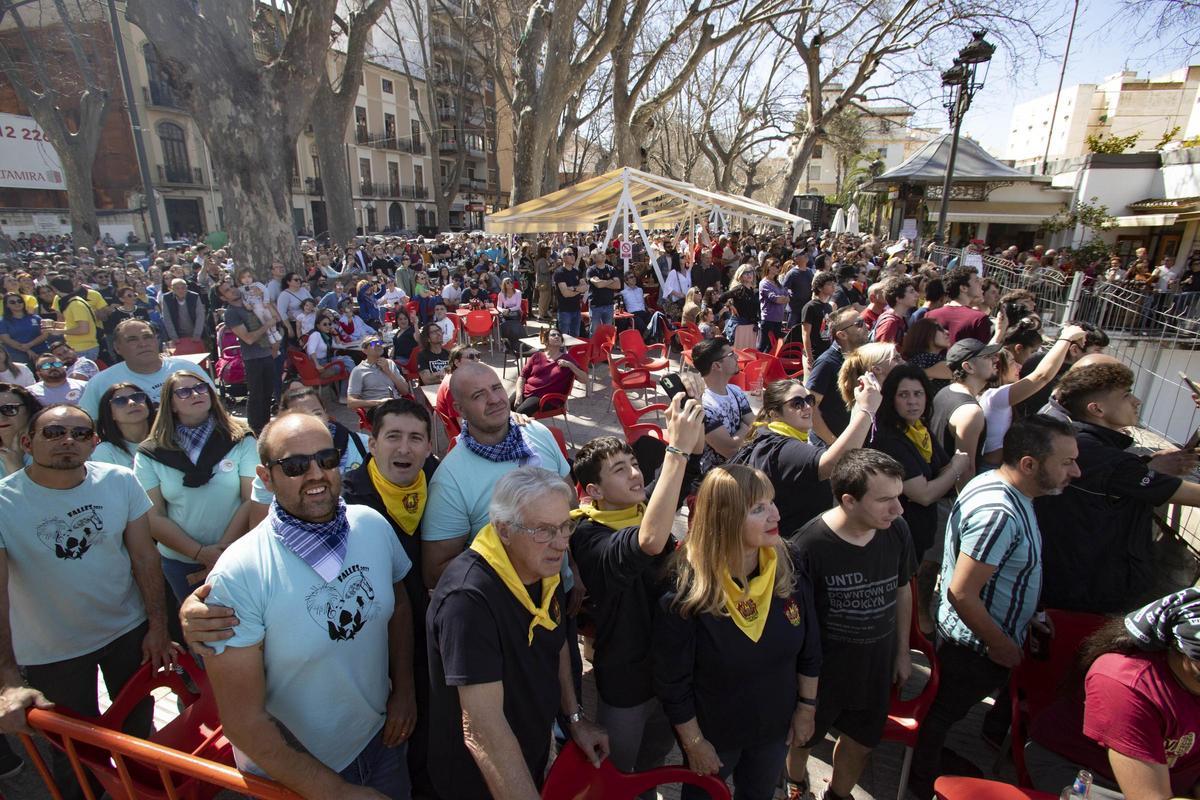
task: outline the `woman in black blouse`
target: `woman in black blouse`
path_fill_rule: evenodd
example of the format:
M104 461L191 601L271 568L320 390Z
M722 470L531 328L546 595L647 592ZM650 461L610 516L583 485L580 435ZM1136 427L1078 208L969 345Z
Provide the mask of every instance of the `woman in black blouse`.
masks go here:
M810 584L804 575L793 568L793 553L781 537L771 483L760 470L729 464L710 471L699 488L691 532L673 558L674 586L662 599L654 627L654 678L656 691L678 735L690 768L699 774L717 774L725 780L732 776L738 800L768 800L773 797L791 741L804 742L812 735L820 664L820 641ZM708 797L704 791L684 786L682 800Z
M755 267L747 263L738 267L730 284L730 289L716 300L716 307L721 309L727 302L732 301L733 311L725 326L725 337L738 349L755 347L757 343L757 332L761 314L761 307L758 294Z

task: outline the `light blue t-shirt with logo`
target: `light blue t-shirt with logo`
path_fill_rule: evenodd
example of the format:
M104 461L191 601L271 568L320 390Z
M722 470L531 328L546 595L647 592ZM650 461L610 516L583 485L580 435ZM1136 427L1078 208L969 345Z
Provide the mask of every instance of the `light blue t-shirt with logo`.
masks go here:
M404 578L412 567L389 522L375 510L352 504L346 508L350 530L342 570L328 583L274 535L269 518L231 545L220 557L208 580L213 587L208 602L236 609L239 621L232 638L212 645L219 655L227 647L250 647L262 644L266 682L266 711L283 724L316 759L339 773L356 758L385 723L387 699L390 691L388 625L394 609L394 586ZM234 748L239 768L262 773L239 749Z
M19 666L38 665L62 661L94 652L138 626L147 618L143 600L135 582L124 536L127 524L147 514L152 504L131 470L115 465L87 462L84 482L68 490L50 489L32 481L23 469L0 481L0 544L8 558L10 618L14 653Z
M100 399L108 388L118 383L132 383L147 393L150 399L156 406L160 404L161 388L169 376L179 371L186 371L195 374L213 386L212 379L195 362L179 357L164 357L162 359L162 367L154 373L144 374L135 372L124 362L117 363L99 372L88 381L78 405L95 419L97 418Z

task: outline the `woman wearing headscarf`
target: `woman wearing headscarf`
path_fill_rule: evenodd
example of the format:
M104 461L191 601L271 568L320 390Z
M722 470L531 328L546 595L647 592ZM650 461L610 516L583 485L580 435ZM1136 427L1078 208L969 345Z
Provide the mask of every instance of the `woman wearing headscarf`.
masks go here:
M1094 777L1089 799L1110 800L1123 797L1139 800L1167 800L1174 797L1195 797L1200 780L1200 630L1200 589L1188 588L1159 599L1123 617L1111 620L1084 643L1080 657L1080 673L1086 677L1071 684L1072 692L1034 718L1026 754L1027 767L1037 789L1057 792L1072 782L1081 768L1090 771Z

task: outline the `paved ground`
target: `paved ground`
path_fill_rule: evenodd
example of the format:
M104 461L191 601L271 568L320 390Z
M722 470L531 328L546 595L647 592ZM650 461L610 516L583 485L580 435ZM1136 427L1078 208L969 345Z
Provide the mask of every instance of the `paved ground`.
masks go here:
M547 424L563 427L568 436L570 454L592 437L602 434L622 435L611 406L611 390L605 365L597 367L590 395L578 384L569 404L569 426L564 426L561 418L546 419ZM859 800L896 797L904 749L897 743L884 743L875 752L855 794ZM985 706L981 704L952 734L948 746L970 759L990 775L997 753L986 746L978 734ZM34 771L28 767L15 778L0 781L0 795L21 800L40 800L51 797ZM828 741L815 751L810 767L810 774L817 797L821 797L831 772L832 741ZM156 721L161 727L176 716L175 700L164 691L156 705ZM919 691L927 678L927 670L919 664L905 693L908 697ZM595 709L595 687L589 667L585 677L584 704L589 711ZM342 406L334 415L346 425L357 426L357 418ZM1011 762L1004 758L995 777L1011 780L1012 772ZM485 361L499 367L499 355L488 353L485 346ZM678 798L677 787L665 787L663 797ZM682 516L676 521L680 533L686 531L686 518ZM510 384L516 374L510 362L507 372ZM9 737L17 752L24 752L17 739ZM682 760L677 750L672 757L676 763ZM439 439L440 449L445 447L445 435ZM105 695L101 707L106 707L107 699ZM235 797L230 792L221 797Z

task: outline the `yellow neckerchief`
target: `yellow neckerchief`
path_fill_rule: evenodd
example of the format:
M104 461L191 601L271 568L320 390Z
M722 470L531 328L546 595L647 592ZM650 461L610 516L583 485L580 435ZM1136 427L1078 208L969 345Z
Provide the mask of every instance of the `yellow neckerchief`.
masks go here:
M919 420L909 424L905 430L905 435L914 445L927 463L931 463L933 452L932 440L929 432L921 421Z
M800 430L789 424L780 420L775 420L766 425L767 429L777 434L790 437L806 443L809 439L809 432Z
M379 469L375 460L371 459L367 466L368 473L374 487L379 494L388 513L404 532L410 536L414 534L422 517L428 495L426 479L423 469L419 470L414 482L406 486L397 485L386 478Z
M552 632L557 626L557 620L550 615L551 608L560 579L558 574L541 580L542 588L542 598L540 607L534 605L528 591L519 578L493 526L489 523L477 534L469 548L479 553L496 572L504 584L518 601L532 616L528 634L528 644L532 644L535 628L541 626Z
M757 642L760 638L764 629L773 593L777 562L777 555L774 548L762 546L759 550L759 570L758 575L750 579L748 590L744 591L734 582L728 569L723 569L721 576L722 587L725 597L725 605L733 621L752 641Z
M614 510L602 510L590 504L585 504L571 511L571 518L577 520L585 517L597 523L615 531L640 525L646 509L646 505L640 503L627 508Z

